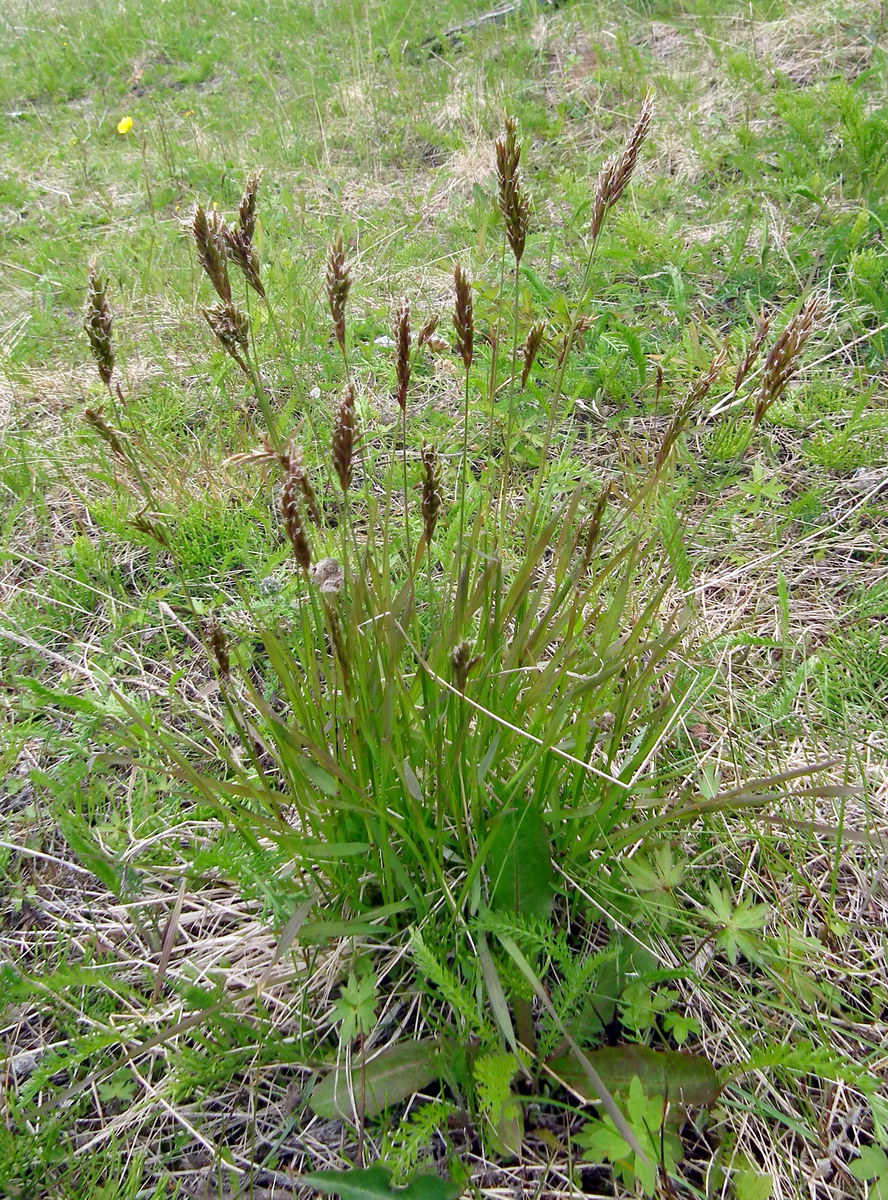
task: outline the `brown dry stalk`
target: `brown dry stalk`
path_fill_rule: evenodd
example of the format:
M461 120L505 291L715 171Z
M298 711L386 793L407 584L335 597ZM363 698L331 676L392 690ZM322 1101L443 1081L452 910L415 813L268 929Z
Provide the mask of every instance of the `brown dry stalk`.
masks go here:
M766 357L762 382L753 417L753 428L757 427L769 409L782 395L788 383L797 371L801 353L812 332L827 311L827 303L823 294L814 294L788 323L777 339Z
M647 136L654 109L653 92L647 92L638 118L621 151L608 159L602 167L598 177L593 205L590 232L593 243L597 240L607 214L620 199L629 183L634 172L639 152Z
M197 250L198 259L223 303L231 305L232 295L226 260L225 223L215 210L209 217L201 204L196 204L193 215L191 230Z
M528 334L522 350L522 359L523 363L520 383L520 387L524 388L546 331L546 324L541 322L532 326Z
M517 141L516 124L514 117L506 117L505 132L495 143L497 168L499 183L499 202L505 223L506 235L517 265L523 255L529 224L529 205L522 187L519 167L521 148Z
M349 384L345 389L334 419L332 442L332 451L333 465L343 492L348 492L353 476L355 409L355 395L353 385Z
M457 342L457 349L461 356L467 373L472 365L474 333L472 293L468 279L461 265L457 263L454 269L455 301L454 315L453 319Z
M249 320L246 314L240 311L232 303L218 303L210 308L202 308L201 312L215 335L224 348L245 372L249 375L249 368L243 356L247 353L248 343Z
M303 571L307 574L311 566L311 552L302 517L299 498L301 493L299 481L292 473L287 473L281 493L281 512L285 530L290 541L294 557Z
M114 354L112 333L113 321L111 310L107 298L107 283L94 262L89 267L86 302L83 325L102 382L110 388L114 365Z
M101 411L88 407L84 412L84 419L99 435L108 445L113 453L124 459L128 459L127 451L119 433L107 421Z
M435 314L428 318L420 329L417 338L417 348L421 348L432 340L439 321L439 314Z
M409 301L403 299L397 311L395 329L396 368L397 382L396 398L403 415L406 413L407 396L411 371L411 361L410 354L412 337L411 333Z
M329 305L335 334L343 355L345 355L345 309L352 282L350 269L345 260L345 252L341 236L329 247L326 265L326 285Z
M295 479L301 492L308 516L314 525L318 526L322 525L322 517L319 503L315 492L309 479L304 466L302 451L298 448L291 446L287 454L282 457L286 463L286 472Z
M771 323L771 317L762 313L759 318L756 333L743 360L738 367L734 381L733 392L737 393L754 365L770 329Z
M227 679L230 675L230 662L227 639L224 630L216 617L212 615L206 623L206 635L210 650L222 677Z
M442 504L438 455L434 447L422 442L421 459L423 467L422 494L421 508L426 542L431 543Z

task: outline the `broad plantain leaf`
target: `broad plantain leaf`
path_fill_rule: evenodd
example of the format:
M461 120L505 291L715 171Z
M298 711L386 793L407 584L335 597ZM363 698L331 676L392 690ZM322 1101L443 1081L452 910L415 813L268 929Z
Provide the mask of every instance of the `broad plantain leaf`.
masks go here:
M437 1044L433 1041L399 1043L386 1049L367 1062L363 1070L358 1062L352 1064L351 1081L355 1103L365 1118L376 1116L384 1110L405 1100L437 1078L439 1073ZM356 1121L358 1116L354 1109L345 1065L331 1070L314 1090L309 1102L312 1111L322 1118Z
M460 1186L435 1175L425 1174L417 1176L404 1188L391 1188L390 1183L390 1169L378 1165L367 1169L337 1170L324 1170L301 1176L297 1182L314 1188L324 1194L341 1196L343 1200L390 1200L393 1196L403 1200L456 1200L462 1190Z
M487 863L490 882L490 904L492 909L545 919L550 915L554 893L554 877L548 833L540 815L534 807L528 805L519 812L511 808L502 816L490 847Z
M659 1051L640 1045L607 1046L587 1053L587 1058L610 1091L625 1095L633 1078L639 1078L646 1096L659 1096L673 1104L688 1107L705 1107L714 1103L720 1089L719 1076L709 1060L701 1056L675 1051ZM590 1086L585 1074L573 1056L566 1055L548 1060L548 1065L557 1077L587 1102L595 1102L599 1097L590 1094Z

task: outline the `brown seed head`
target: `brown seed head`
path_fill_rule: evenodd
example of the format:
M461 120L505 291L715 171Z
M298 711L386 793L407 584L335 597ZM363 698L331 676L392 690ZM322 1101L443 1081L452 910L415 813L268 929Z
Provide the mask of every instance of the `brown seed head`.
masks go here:
M317 497L305 469L301 449L291 445L286 455L286 472L295 479L300 490L307 512L312 523L319 527L322 523L322 517Z
M618 202L628 185L636 166L638 154L647 136L654 109L653 92L648 92L643 103L639 116L621 151L606 161L599 174L592 210L590 232L593 243L597 240L607 213Z
M352 282L350 269L346 263L343 242L341 236L329 247L326 266L326 284L329 305L335 334L343 354L345 354L345 309Z
M263 300L266 296L260 273L260 262L257 250L251 241L245 237L239 228L233 229L225 225L223 232L224 247L228 256L241 270L248 284Z
M514 117L506 117L505 132L495 143L499 191L499 203L503 216L508 240L517 264L523 255L529 224L529 205L523 190L519 167L521 148L517 141L516 124Z
M474 332L472 294L468 278L458 262L454 269L455 305L453 318L457 341L457 349L461 356L467 373L471 366L473 357L473 346Z
M113 319L107 297L107 282L99 273L95 263L91 263L89 268L87 293L84 320L84 329L102 381L106 386L110 387L114 364L114 354L112 334Z
M84 412L84 419L99 435L108 445L114 454L125 459L127 455L121 436L107 421L101 411L88 407Z
M469 673L481 660L481 656L472 656L470 643L464 639L453 650L450 657L450 662L454 675L456 686L460 692L464 693Z
M412 337L410 323L410 312L408 300L403 299L397 311L395 330L397 387L396 397L402 413L406 413L407 396L411 371L411 363L410 354Z
M212 615L206 623L206 635L212 655L223 678L228 678L230 674L230 662L227 638L222 626L216 617Z
M546 331L546 324L541 322L532 326L527 336L522 352L523 365L520 384L521 388L525 386L534 362Z
M561 340L558 354L557 367L560 369L567 355L571 349L579 344L592 325L591 319L586 316L581 316L577 319L572 336L570 328L566 331Z
M753 428L757 427L770 407L778 400L797 371L801 353L815 327L823 318L827 310L826 298L821 294L814 294L789 322L777 339L766 357L762 382L753 417Z
M666 462L675 444L687 426L692 413L706 397L712 386L723 370L728 358L728 349L726 344L716 353L707 369L691 387L685 399L676 411L665 433L655 460L654 469L657 473Z
M226 260L225 223L215 210L209 216L200 204L196 204L193 215L191 230L196 245L198 260L206 273L221 300L229 305L232 301L232 295Z
M247 179L243 195L239 208L239 231L244 241L248 244L252 244L255 233L257 217L257 206L258 190L262 172L254 172Z
M247 352L248 343L249 320L246 314L240 311L232 303L218 303L212 307L201 309L202 314L220 343L245 372L250 373L243 356Z
M332 452L333 464L343 492L348 492L352 481L353 473L355 411L355 397L354 388L350 383L345 389L334 419L332 442Z
M426 321L419 331L417 338L417 347L421 348L432 339L439 321L439 314L434 314Z
M756 333L743 360L738 367L735 377L733 392L738 392L743 382L754 365L771 326L771 317L763 313L759 317Z
M288 474L284 481L281 496L281 513L285 530L290 541L294 557L303 571L308 573L311 566L311 552L302 517L299 499L301 489L297 480L292 474Z
M438 458L435 448L423 442L421 453L421 459L423 467L422 494L421 508L423 519L425 541L430 544L432 540L442 504Z

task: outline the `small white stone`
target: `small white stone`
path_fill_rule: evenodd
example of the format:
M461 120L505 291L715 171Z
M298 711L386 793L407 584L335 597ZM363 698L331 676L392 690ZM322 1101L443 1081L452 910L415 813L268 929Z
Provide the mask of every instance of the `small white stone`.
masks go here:
M310 399L316 400L321 397L321 390L317 385L310 390L308 394Z
M396 345L394 339L388 335L381 335L374 339L374 344L388 348L392 348Z

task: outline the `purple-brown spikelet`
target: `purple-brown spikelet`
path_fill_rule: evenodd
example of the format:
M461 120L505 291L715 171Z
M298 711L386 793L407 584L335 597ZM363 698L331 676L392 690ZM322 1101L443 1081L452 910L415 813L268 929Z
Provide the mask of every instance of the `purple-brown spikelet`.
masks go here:
M654 109L653 93L648 92L643 103L639 116L621 151L606 161L599 174L593 203L590 232L593 243L597 240L608 212L619 201L630 181L635 169L639 152L647 136Z
M665 433L657 454L654 465L654 471L658 473L665 463L678 439L685 429L692 413L702 402L723 370L728 358L728 348L724 345L715 355L707 369L690 389L685 399L676 411Z
M263 300L266 296L260 273L260 262L258 254L252 242L246 240L239 228L232 229L226 226L223 233L226 252L230 258L242 272L248 284Z
M421 348L432 340L439 321L439 314L435 314L429 317L420 329L417 336L417 348Z
M123 459L127 458L126 449L119 433L108 422L100 410L92 408L86 408L83 413L84 419L108 445L114 454Z
M561 368L567 355L571 349L579 345L584 335L588 332L592 325L591 319L585 316L580 316L577 320L571 337L571 331L567 330L561 340L558 353L557 368Z
M521 389L525 386L546 331L546 324L541 322L532 326L528 334L522 350L522 371L520 383Z
M220 343L246 374L249 370L244 357L248 348L249 319L246 314L240 311L232 303L218 303L211 307L201 309L202 314Z
M402 413L406 413L407 396L411 371L411 359L410 355L412 338L410 323L410 312L408 300L404 299L398 308L395 326L395 343L397 387L396 398Z
M422 494L421 507L425 540L430 544L433 537L442 504L438 458L437 452L434 447L423 442L421 453L421 459L423 467Z
M467 373L472 365L474 336L473 309L471 286L461 265L457 263L454 269L455 303L453 320L457 343L457 349L461 356Z
M450 661L454 676L456 687L460 692L464 693L469 673L481 660L481 655L472 656L470 642L464 640L455 647L450 656Z
M762 313L759 318L757 329L746 355L738 367L735 377L733 391L737 393L756 361L770 329L771 323L771 317Z
M248 244L252 244L255 234L257 218L257 206L258 190L262 172L254 172L247 179L239 208L239 223L238 227L244 241Z
M222 301L230 305L232 301L232 294L226 259L225 223L216 211L208 215L200 204L196 203L191 224L191 231L195 242L198 259L214 288Z
M345 252L341 236L329 247L326 264L326 284L328 299L334 331L342 353L345 354L345 310L352 281L350 269L345 260Z
M294 557L302 570L308 575L311 565L311 552L302 517L300 506L300 495L301 489L298 481L292 473L288 473L284 481L281 494L281 513L285 531L289 539Z
M286 472L295 479L299 487L306 510L311 521L317 526L322 525L322 517L318 499L306 472L301 450L291 446L286 456Z
M753 419L753 428L757 427L769 409L780 397L797 370L801 353L815 327L825 315L827 307L825 296L817 293L808 300L780 334L766 357L761 387L756 403Z
M517 140L516 123L513 117L507 117L505 123L505 131L495 144L499 191L499 204L503 215L507 238L517 264L523 256L529 224L529 205L523 190L519 167L521 148Z
M230 659L227 638L223 628L216 617L212 615L206 623L206 635L210 650L218 668L220 675L226 679L230 677Z
M83 325L100 377L106 387L110 387L114 364L114 355L112 331L113 321L111 310L107 298L107 284L103 276L99 273L95 263L91 263L89 268L87 293Z
M343 492L347 492L350 488L353 476L355 409L355 397L354 388L350 383L345 389L335 415L332 438L332 451L333 465Z

